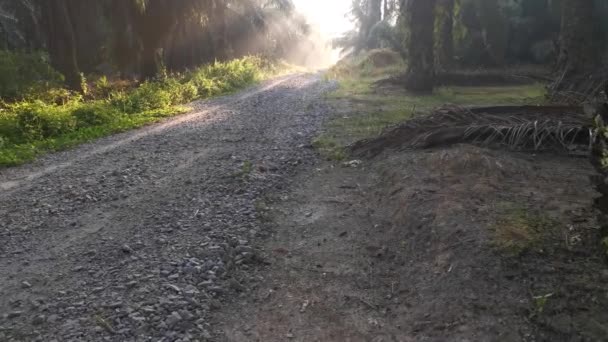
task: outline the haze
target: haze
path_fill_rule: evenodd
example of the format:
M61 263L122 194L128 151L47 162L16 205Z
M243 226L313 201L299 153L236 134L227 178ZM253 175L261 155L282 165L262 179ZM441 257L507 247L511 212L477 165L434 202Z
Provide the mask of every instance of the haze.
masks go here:
M334 0L330 1L324 0L295 0L296 7L301 13L305 15L312 25L318 27L319 31L326 36L333 37L351 29L353 24L345 15L350 11L351 1L349 0Z

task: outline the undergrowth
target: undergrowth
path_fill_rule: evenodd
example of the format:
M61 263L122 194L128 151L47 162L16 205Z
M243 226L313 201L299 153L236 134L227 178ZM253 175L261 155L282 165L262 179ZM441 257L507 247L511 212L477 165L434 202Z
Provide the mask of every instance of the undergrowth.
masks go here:
M205 65L187 73L163 76L140 84L125 85L102 77L88 85L89 91L86 96L70 92L58 86L60 80L56 74L46 75L47 69L37 66L40 71L22 79L13 87L0 75L0 95L4 99L0 111L0 166L17 165L30 160L42 153L66 148L110 134L127 130L157 121L163 118L181 113L188 109L182 106L194 100L230 93L252 84L264 78L281 72L286 66L269 62L257 57L246 57L228 62ZM13 59L0 56L0 70L21 70ZM27 65L35 63L27 60Z
M392 59L393 63L376 66L369 60L376 52L372 52L357 58L345 59L329 70L326 78L339 81L339 88L327 96L340 112L326 127L325 131L315 141L315 146L329 159L345 159L343 151L345 146L358 140L372 137L381 133L386 127L402 122L431 109L446 104L465 106L482 106L536 104L544 103L545 91L543 84L472 87L439 87L430 95L413 95L398 87L376 87L375 82L405 71L405 63Z
M541 213L529 210L510 203L502 203L500 206L501 215L491 229L493 233L493 244L498 250L507 255L514 256L519 256L527 252L539 252L548 253L550 249L555 248L555 242L560 240L559 222Z

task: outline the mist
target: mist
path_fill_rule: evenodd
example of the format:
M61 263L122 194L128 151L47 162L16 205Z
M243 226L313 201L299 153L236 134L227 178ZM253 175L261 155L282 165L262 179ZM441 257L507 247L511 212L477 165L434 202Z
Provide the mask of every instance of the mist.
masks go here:
M350 0L335 0L331 1L313 0L295 0L296 12L306 23L308 27L307 36L294 46L286 55L286 59L299 65L312 69L321 69L329 67L336 63L340 58L340 54L339 49L332 47L332 41L343 34L343 33L352 29L354 25L347 17L351 4Z

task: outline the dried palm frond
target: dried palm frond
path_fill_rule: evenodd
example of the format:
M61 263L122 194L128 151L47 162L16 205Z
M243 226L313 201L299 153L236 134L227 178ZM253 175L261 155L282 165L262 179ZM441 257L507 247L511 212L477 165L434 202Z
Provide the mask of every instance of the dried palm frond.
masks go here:
M572 151L578 149L588 149L592 140L593 130L590 125L591 120L585 116L580 108L569 107L496 107L466 109L452 106L441 108L426 116L415 119L386 131L378 138L359 142L350 147L354 154L375 156L385 148L427 148L458 143L468 143L486 146L499 146L511 149L548 150L561 150Z

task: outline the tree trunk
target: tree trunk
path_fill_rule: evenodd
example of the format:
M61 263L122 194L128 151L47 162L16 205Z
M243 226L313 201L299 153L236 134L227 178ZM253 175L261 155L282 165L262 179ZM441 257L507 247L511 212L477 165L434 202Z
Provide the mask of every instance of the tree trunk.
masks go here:
M418 92L432 92L434 85L435 68L434 65L434 18L435 0L404 0L401 9L401 14L403 17L407 32L406 45L408 57L407 64L408 64L405 79L405 86L408 90Z
M562 23L560 41L560 52L558 62L558 69L563 76L565 81L560 88L569 87L568 80L573 76L586 74L596 66L597 60L600 52L594 49L593 38L593 22L594 0L562 0Z
M48 51L53 65L58 71L64 75L66 86L70 89L81 92L85 91L82 84L81 74L78 66L77 59L75 40L72 23L65 0L47 0L42 1L43 19L46 27Z
M369 0L369 2L370 10L369 8L370 23L372 27L376 24L382 20L382 12L383 0Z
M479 21L482 27L483 43L489 58L491 58L487 61L493 65L504 65L508 48L509 38L508 22L501 11L500 7L499 0L477 0L477 5Z
M215 0L213 3L213 10L211 19L212 21L212 29L214 32L213 37L214 43L214 47L215 55L216 59L221 61L231 58L230 47L228 41L227 35L226 14L226 6L225 1Z
M378 48L380 44L379 40L374 37L371 37L370 35L374 26L382 20L382 0L368 0L366 7L363 8L365 16L360 29L360 45L359 50L366 49L373 49Z
M137 9L135 3L131 1L117 0L113 0L110 14L111 22L114 28L112 31L112 44L111 49L113 61L119 72L125 75L135 73L137 66L138 56L141 47L134 32L133 24Z
M383 3L383 9L382 20L386 20L388 17L390 9L389 8L389 0L384 0Z
M437 15L439 22L437 26L437 34L438 38L437 47L437 56L436 60L439 68L443 70L448 70L452 67L454 60L454 46L453 37L454 13L455 5L454 0L440 0L437 10Z

